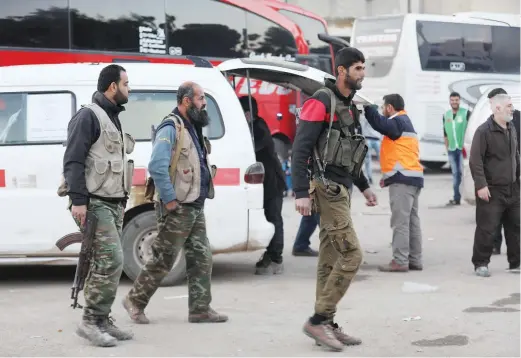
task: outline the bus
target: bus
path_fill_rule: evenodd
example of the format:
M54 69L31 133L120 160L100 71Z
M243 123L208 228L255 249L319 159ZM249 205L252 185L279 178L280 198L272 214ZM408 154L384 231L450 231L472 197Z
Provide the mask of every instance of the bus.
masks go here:
M355 19L351 40L351 46L358 48L366 55L366 75L363 85L364 94L381 104L384 94L399 93L404 97L406 108L418 133L420 142L420 158L424 166L431 169L439 169L447 165L448 157L444 143L442 116L449 108L449 94L454 91L461 95L461 105L472 110L484 88L490 85L499 85L518 81L520 73L520 32L518 15L461 13L450 16L422 14L395 15L361 18Z
M316 38L319 31L328 37L324 19L297 7L283 4L277 9L271 1L231 0L192 0L181 4L175 0L110 0L43 0L35 1L1 0L0 8L0 66L81 62L108 63L115 62L119 63L141 61L161 63L192 63L183 56L192 55L208 59L214 66L229 58L246 57L277 57L285 60L302 62L329 72L333 71L331 45ZM294 112L297 92L266 82L250 80L251 93L259 102L259 114L268 124L280 155L284 157L294 139L296 127ZM240 96L249 94L245 78L235 78L235 92ZM290 17L297 16L305 31ZM150 113L160 119L165 113ZM316 23L320 26L306 27L306 23Z

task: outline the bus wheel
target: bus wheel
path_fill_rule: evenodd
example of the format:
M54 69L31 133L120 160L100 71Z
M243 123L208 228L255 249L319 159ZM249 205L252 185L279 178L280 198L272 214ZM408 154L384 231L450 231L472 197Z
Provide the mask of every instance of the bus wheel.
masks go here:
M124 273L133 281L136 279L144 265L152 256L151 244L157 236L156 218L154 211L147 211L138 215L129 221L124 228L122 234L122 242L124 257ZM184 253L184 249L181 249L176 259L170 272L162 281L160 287L177 285L182 282L186 276L186 263Z

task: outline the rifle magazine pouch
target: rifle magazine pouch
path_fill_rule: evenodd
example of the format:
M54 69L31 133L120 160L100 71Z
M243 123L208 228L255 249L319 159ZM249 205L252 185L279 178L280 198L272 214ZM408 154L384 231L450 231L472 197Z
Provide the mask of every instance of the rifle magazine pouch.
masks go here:
M351 140L355 147L354 153L352 157L352 173L355 177L359 177L361 171L368 151L368 147L364 138Z
M61 177L60 184L57 190L57 194L59 197L63 197L67 196L68 188L63 175Z
M328 165L332 164L334 165L338 165L337 161L338 155L339 150L341 146L340 142L341 132L335 129L331 129L328 141L327 136L327 131L322 134L319 138L318 142L318 146L319 152L322 158L324 163ZM328 156L324 157L326 146L327 142L327 155Z
M144 197L147 202L153 202L153 200L155 192L155 184L152 177L148 177L145 184L145 192Z

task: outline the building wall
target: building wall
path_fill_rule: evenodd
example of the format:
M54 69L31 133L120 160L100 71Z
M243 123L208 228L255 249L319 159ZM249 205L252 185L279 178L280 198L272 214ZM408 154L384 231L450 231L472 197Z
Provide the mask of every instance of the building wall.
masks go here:
M305 9L313 12L325 18L329 25L332 34L338 31L342 32L342 30L349 32L354 18L365 16L371 16L387 14L394 14L411 12L450 15L456 12L488 12L518 14L520 13L520 0L402 0L286 0L287 3L297 5Z

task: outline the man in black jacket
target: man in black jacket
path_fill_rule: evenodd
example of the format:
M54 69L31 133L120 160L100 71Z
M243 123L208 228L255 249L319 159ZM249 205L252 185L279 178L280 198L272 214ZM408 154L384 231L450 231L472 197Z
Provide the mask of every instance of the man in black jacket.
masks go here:
M71 214L78 225L83 230L87 211L95 215L98 221L93 242L93 251L92 264L85 283L85 305L82 321L77 330L78 335L99 346L115 346L117 340L127 340L133 337L132 333L118 329L109 317L123 269L123 252L121 244L121 234L124 210L130 190L128 176L132 175L128 170L128 154L132 153L134 144L133 140L125 134L118 114L125 109L122 105L128 101L129 92L128 77L124 68L118 65L113 64L105 67L99 75L97 89L92 98L92 103L85 106L76 113L68 125L67 145L63 159L64 180L66 193L69 197Z
M356 91L360 89L364 77L365 65L364 55L356 48L343 48L336 55L335 60L338 75L335 83L327 79L325 88L318 91L305 102L300 113L296 136L293 144L292 179L296 198L295 203L296 210L303 215L311 215L313 208L320 216L320 240L317 275L316 300L314 314L304 325L304 332L318 343L336 351L341 351L344 345L360 344L361 340L344 333L334 321L337 305L348 289L362 262L362 251L351 219L349 186L354 183L364 195L369 206L376 206L376 198L361 170L365 156L365 150L356 150L368 147L360 140L361 127L359 120L359 113L352 101ZM313 159L311 184L308 175L308 164L316 146L329 148L328 152L332 157L324 172L320 169L324 167L324 148L317 148L321 156L319 167ZM331 96L335 96L336 104L335 108L331 108ZM342 144L352 149L348 151L339 150ZM327 135L328 130L332 136Z
M239 98L239 99L247 120L249 128L253 131L256 159L264 165L265 174L263 183L264 193L264 210L266 219L275 226L275 233L266 251L256 265L256 274L262 275L275 274L279 274L283 272L282 256L284 244L283 222L282 215L283 195L286 188L284 173L280 162L275 151L274 143L269 129L265 121L258 116L258 106L255 99L251 96L252 106L252 110L250 111L249 99L247 95ZM253 123L250 121L253 117Z
M501 253L502 235L501 228L504 227L504 221L501 219L501 223L496 231L494 238L494 246L492 254L494 255L498 255ZM517 138L517 150L519 153L520 147L520 133L519 135L520 129L520 111L516 109L514 111L512 123L516 132ZM507 94L506 90L502 88L495 88L489 92L488 97L492 104L492 98L500 94Z

